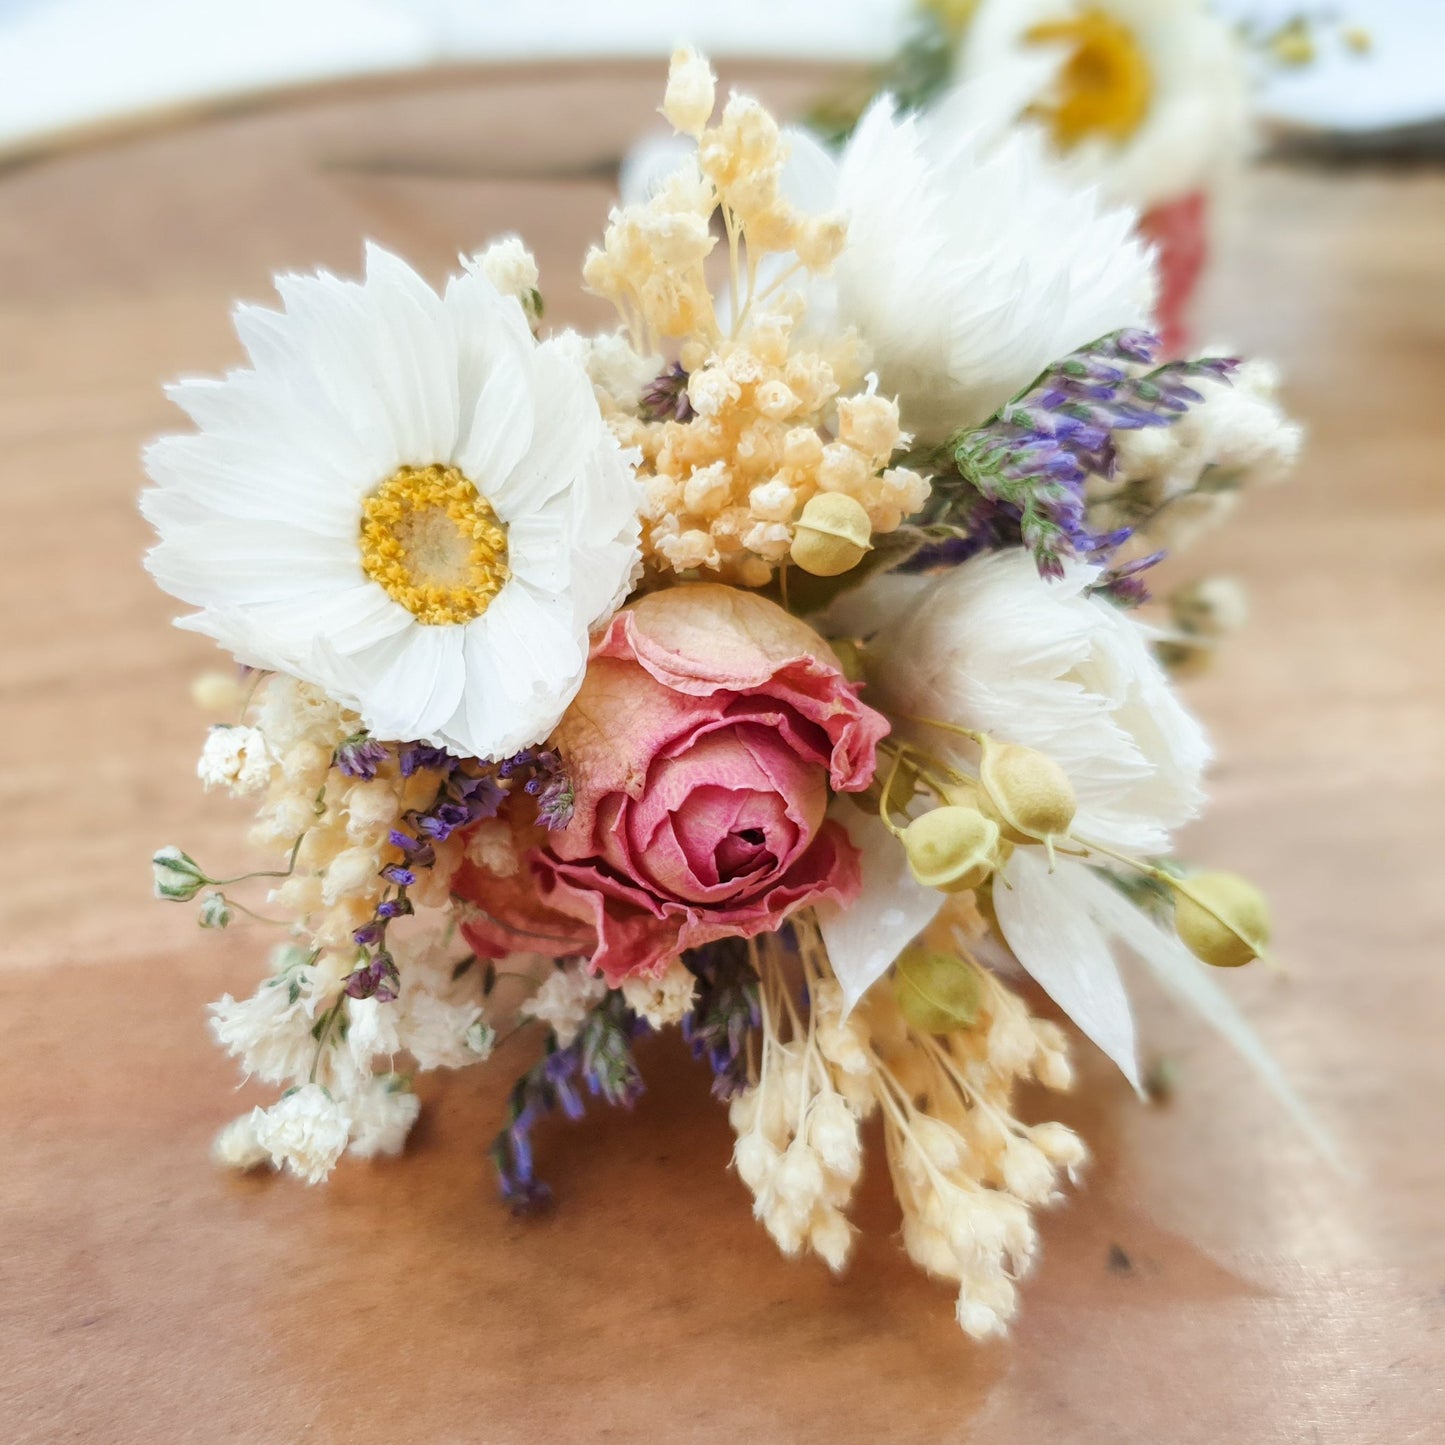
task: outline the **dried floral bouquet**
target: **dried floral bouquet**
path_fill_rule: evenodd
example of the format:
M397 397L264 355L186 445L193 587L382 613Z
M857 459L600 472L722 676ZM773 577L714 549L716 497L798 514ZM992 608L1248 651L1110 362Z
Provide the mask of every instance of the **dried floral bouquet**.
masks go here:
M1064 1029L1032 1014L1007 980L1023 969L1137 1087L1134 1027L1113 950L1128 948L1279 1080L1202 965L1247 964L1265 948L1266 907L1244 879L1172 862L1169 835L1200 810L1208 745L1164 665L1200 659L1239 617L1236 591L1214 578L1175 594L1162 627L1137 620L1147 568L1292 464L1299 433L1276 409L1270 370L1220 357L1161 363L1150 325L1155 269L1130 216L1065 183L1030 136L942 135L880 100L836 156L735 94L714 124L714 77L700 56L675 55L662 108L689 151L646 198L616 210L582 277L621 314L616 332L542 337L537 268L518 239L495 242L436 293L397 257L371 248L363 281L281 276L281 310L237 309L250 367L171 390L197 430L153 444L143 508L159 535L148 568L242 667L197 686L230 720L211 729L198 768L204 782L259 801L251 842L274 857L249 904L176 847L155 854L156 889L216 928L253 909L287 930L255 995L214 1004L214 1033L248 1073L285 1091L219 1134L219 1161L323 1180L343 1156L398 1153L419 1110L410 1074L486 1061L502 1029L537 1028L542 1056L515 1084L493 1152L503 1196L521 1211L545 1202L531 1134L551 1110L579 1117L588 1094L626 1105L643 1089L632 1046L641 1033L677 1025L710 1070L738 1137L733 1163L781 1250L847 1264L863 1119L879 1115L910 1257L958 1288L957 1320L975 1338L1004 1331L1037 1246L1032 1216L1086 1160L1085 1144L1064 1125L1015 1117L1015 1084L1070 1085Z

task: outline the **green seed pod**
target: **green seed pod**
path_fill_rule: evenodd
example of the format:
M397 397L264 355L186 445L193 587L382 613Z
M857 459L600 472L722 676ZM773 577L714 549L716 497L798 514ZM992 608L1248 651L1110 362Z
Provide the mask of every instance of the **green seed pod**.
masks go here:
M851 682L863 681L864 675L864 648L861 642L846 638L830 640L829 647L836 657L846 679Z
M838 576L851 570L870 549L871 525L864 507L853 498L841 493L819 493L807 501L795 526L790 553L792 561L805 572L822 577Z
M1078 806L1073 787L1060 765L1047 755L1035 749L1015 744L999 744L985 737L980 772L986 810L998 821L1004 837L1014 843L1043 842L1068 835Z
M923 814L904 828L901 839L913 875L922 886L953 892L975 888L991 875L997 863L999 840L999 825L974 808L946 804Z
M1264 895L1250 881L1230 872L1212 871L1188 876L1175 891L1175 926L1179 937L1194 955L1207 964L1219 967L1240 967L1261 956L1270 936L1270 916Z
M895 966L893 984L896 1000L903 1015L913 1027L928 1033L948 1033L971 1026L977 1020L982 996L982 986L976 968L970 962L948 953L914 946L902 953Z

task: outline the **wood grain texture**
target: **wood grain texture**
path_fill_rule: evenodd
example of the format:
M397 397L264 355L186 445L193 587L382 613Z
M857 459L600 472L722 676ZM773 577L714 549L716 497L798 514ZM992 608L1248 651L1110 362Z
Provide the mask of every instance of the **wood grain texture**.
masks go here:
M884 1171L869 1170L858 1215L865 1233L848 1277L778 1258L726 1167L731 1135L698 1070L671 1039L645 1050L649 1093L636 1112L543 1129L541 1145L562 1209L538 1224L513 1221L494 1200L484 1155L521 1042L488 1071L422 1081L426 1111L403 1161L343 1167L327 1189L212 1173L205 1152L213 1129L253 1099L206 1037L204 1002L254 986L260 937L197 935L190 912L150 901L146 857L172 840L221 865L242 859L238 807L200 794L191 770L204 724L188 709L187 680L214 657L206 642L167 629L171 607L139 569L138 446L174 421L157 383L238 359L226 316L232 297L265 298L273 269L357 266L364 235L401 249L434 279L495 230L520 230L536 245L555 316L586 323L599 313L572 290L578 261L609 203L605 167L656 104L654 67L434 77L383 95L336 94L15 168L0 178L0 462L3 490L0 797L9 832L0 965L0 1438L22 1442L694 1440L1098 1442L1119 1445L1429 1442L1445 1438L1440 1372L1445 1304L1441 828L1445 810L1445 485L1445 182L1438 177L1257 175L1241 198L1208 317L1222 336L1279 358L1314 439L1297 483L1248 501L1248 521L1187 560L1190 575L1227 566L1253 589L1254 625L1190 691L1220 745L1213 810L1186 850L1255 875L1273 894L1290 975L1226 980L1357 1169L1357 1179L1330 1176L1228 1052L1143 994L1147 1035L1180 1062L1183 1084L1171 1106L1147 1111L1082 1048L1081 1090L1062 1107L1098 1156L1083 1189L1044 1221L1045 1252L1012 1342L980 1349L957 1333L948 1295L903 1258ZM809 85L775 69L747 77L785 105Z

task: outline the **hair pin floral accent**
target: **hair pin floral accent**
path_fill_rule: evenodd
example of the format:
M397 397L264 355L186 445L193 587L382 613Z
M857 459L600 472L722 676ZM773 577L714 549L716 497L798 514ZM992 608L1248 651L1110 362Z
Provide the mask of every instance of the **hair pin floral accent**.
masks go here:
M616 331L542 337L536 265L514 237L492 245L437 292L394 256L370 248L365 278L280 277L282 309L237 311L248 367L172 390L197 429L151 448L152 574L243 667L196 689L223 718L203 744L199 777L256 804L251 841L271 861L243 879L218 879L176 847L155 853L155 889L214 929L254 915L283 932L257 993L213 1005L213 1032L247 1073L283 1092L220 1132L217 1159L321 1181L345 1155L397 1154L418 1111L412 1073L481 1063L516 1030L539 1035L538 1058L515 1083L492 1151L503 1199L523 1213L550 1200L533 1143L539 1118L634 1102L646 1083L633 1046L648 1031L680 1027L738 1135L732 1163L779 1248L846 1267L865 1119L879 1117L909 1257L958 1289L958 1323L979 1339L1005 1330L1038 1245L1032 1215L1081 1175L1087 1146L1063 1124L1021 1119L1015 1086L1070 1087L1069 1035L1028 1003L1019 969L1138 1087L1138 1044L1115 952L1136 953L1298 1106L1206 968L1244 965L1267 949L1268 911L1251 883L1172 858L1171 835L1202 808L1209 746L1164 665L1200 659L1238 618L1238 596L1217 578L1176 593L1165 629L1137 620L1147 568L1293 460L1299 433L1275 408L1269 372L1222 357L1166 362L1146 326L1156 283L1130 217L1063 183L1028 139L991 148L939 132L881 99L836 156L736 94L718 110L708 63L686 49L675 55L662 108L684 144L675 167L614 212L581 274L620 316Z

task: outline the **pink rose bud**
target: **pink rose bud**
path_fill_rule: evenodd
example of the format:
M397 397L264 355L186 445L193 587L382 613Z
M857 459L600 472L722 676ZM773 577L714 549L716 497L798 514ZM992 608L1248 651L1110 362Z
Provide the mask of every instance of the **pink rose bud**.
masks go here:
M576 807L569 826L544 835L528 859L543 911L533 912L531 933L558 932L557 922L585 923L596 934L592 965L610 981L660 971L681 951L725 936L750 936L777 928L792 911L825 898L848 902L860 886L857 854L841 828L825 819L830 790L860 791L873 779L876 745L888 730L884 717L862 703L824 642L803 623L756 593L697 583L650 594L617 615L594 647L585 683L553 738L574 782Z

